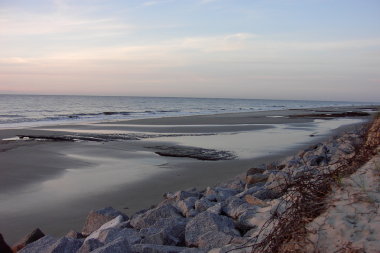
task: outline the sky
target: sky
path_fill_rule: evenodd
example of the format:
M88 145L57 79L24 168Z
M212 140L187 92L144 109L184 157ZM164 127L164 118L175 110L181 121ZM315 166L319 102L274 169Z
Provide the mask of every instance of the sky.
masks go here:
M360 101L380 102L380 0L146 0L0 0L0 93L15 94L53 94L206 97Z

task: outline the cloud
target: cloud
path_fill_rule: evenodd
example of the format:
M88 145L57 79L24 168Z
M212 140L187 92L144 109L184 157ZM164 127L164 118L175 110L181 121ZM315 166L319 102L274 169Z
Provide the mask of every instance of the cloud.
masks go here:
M1 26L0 35L5 36L25 36L34 35L57 34L78 32L105 31L118 31L123 30L123 31L135 29L133 25L126 24L118 21L112 18L80 18L73 16L56 13L47 14L43 15L18 12L17 16L8 14L4 16L0 20L0 28ZM12 14L16 12L8 12Z

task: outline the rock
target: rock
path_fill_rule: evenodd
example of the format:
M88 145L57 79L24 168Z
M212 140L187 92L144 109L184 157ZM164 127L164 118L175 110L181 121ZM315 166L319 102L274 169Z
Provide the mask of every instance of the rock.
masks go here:
M0 252L3 253L12 253L12 250L5 241L1 233L0 234Z
M129 228L118 228L112 227L114 228L109 228L101 231L98 236L97 239L101 242L106 244L121 237L126 238L127 238L129 245L140 243L142 239L142 237L139 232L133 229Z
M258 191L253 194L252 195L257 198L261 200L267 200L279 198L283 193L281 191L277 191L270 189L264 188Z
M236 225L240 230L245 231L249 230L253 228L257 227L257 225L252 223L251 219L257 215L257 209L255 208L251 208L244 211L238 218L236 222Z
M246 184L255 184L260 182L264 182L268 179L268 175L263 174L259 173L255 174L251 174L246 176Z
M85 237L85 236L80 233L73 230L71 230L64 236L66 237L76 239L81 239Z
M56 239L50 236L44 236L44 237L34 242L27 245L22 249L18 252L25 253L68 253L77 252L77 251L81 246L83 242L82 240L74 239L65 237L59 238L61 239Z
M45 236L45 234L38 228L37 228L30 233L24 237L18 242L14 245L13 245L12 249L16 252L20 250L26 246L27 245L35 241L36 241ZM0 252L2 252L1 250Z
M222 203L222 212L226 214L230 217L234 219L235 219L240 215L247 209L251 206L248 203L241 199L237 197L233 196L234 197L231 197Z
M173 217L168 217L170 218L165 218L158 220L154 225L147 228L141 229L140 233L145 238L141 241L145 244L153 244L170 245L179 246L184 245L185 241L185 229L187 220L183 218Z
M210 231L200 236L197 243L198 247L202 249L209 250L213 248L216 248L224 246L225 244L229 244L232 241L233 237L232 235L217 231Z
M252 194L264 189L263 185L259 185L257 184L253 186L246 189L242 192L234 196L241 198L245 196L246 195L252 195Z
M192 209L190 210L188 211L190 212L188 212L186 217L190 218L194 217L200 213L201 212L196 211L198 210Z
M181 213L173 206L169 204L167 204L147 211L147 212L133 216L131 220L131 225L135 228L139 229L146 228L153 225L154 223L160 219L164 218L177 217L183 217Z
M246 175L246 176L256 174L261 174L266 170L262 168L253 167L255 168L251 168L247 170Z
M170 246L164 245L144 244L137 244L139 245L134 245L133 244L132 249L134 253L178 253L182 252L187 253L205 253L195 249L191 249L184 247Z
M177 204L178 209L181 211L183 216L188 217L190 216L188 215L191 209L194 209L195 205L195 202L199 199L195 197L190 197L183 200L180 200Z
M277 173L271 173L268 179L266 185L265 183L265 188L266 188L270 190L274 193L282 193L283 189L284 190L288 183L290 183L291 179L290 174L285 172L279 171L275 172Z
M188 222L186 226L185 235L186 245L192 247L209 248L209 245L215 245L221 243L220 239L222 235L223 238L236 236L240 236L240 234L234 227L234 222L230 218L212 213L206 211L206 212L201 213ZM213 234L217 235L219 236L213 236ZM224 240L224 245L226 242Z
M236 176L236 177L226 182L219 185L220 187L225 188L237 190L240 192L244 190L245 183L242 181L244 181L244 177L242 176Z
M57 240L57 239L51 236L45 236L36 241L27 245L22 249L18 252L25 253L38 253L43 252L52 246Z
M212 213L219 215L222 213L222 203L219 203L215 204L215 205L211 207L206 210L207 212Z
M312 155L314 156L310 156L307 161L307 165L312 166L323 166L328 164L328 162L326 158L326 157L318 155Z
M173 196L177 201L184 200L191 197L198 199L200 198L201 194L194 189L195 190L189 191L179 191L175 192Z
M105 229L113 228L121 224L124 220L124 218L120 215L118 216L104 224L99 228L95 231L90 234L85 240L94 239L98 239L102 231L107 230Z
M96 249L101 247L105 244L96 239L90 239L85 241L84 242L77 252L75 253L87 253L91 252Z
M195 206L195 210L199 211L197 212L202 212L206 210L216 204L214 203L216 202L212 202L210 201L206 198L202 198L198 200L197 200L194 205Z
M182 250L181 253L206 253L206 251L201 249L195 248L186 248Z
M86 220L85 224L82 230L82 234L86 235L90 234L102 226L102 225L118 216L122 216L124 221L128 220L128 216L121 212L111 207L106 207L106 208L94 211L91 211L87 217Z
M240 247L236 245L234 245L228 244L230 245L226 245L220 248L215 248L207 252L210 253L228 253L232 252L233 253L252 253L253 251L252 246L245 245L247 246L245 247Z
M91 251L91 253L131 253L133 252L129 246L127 238L123 238L121 237L95 250Z
M251 205L262 207L268 206L265 202L251 195L246 195L243 197L245 201Z
M226 200L226 199L239 193L239 191L237 190L225 188L217 187L213 188L207 187L206 191L204 195L207 197L208 197L207 199L212 200L215 198L218 202L220 202ZM212 198L209 198L209 195L210 196L212 196Z

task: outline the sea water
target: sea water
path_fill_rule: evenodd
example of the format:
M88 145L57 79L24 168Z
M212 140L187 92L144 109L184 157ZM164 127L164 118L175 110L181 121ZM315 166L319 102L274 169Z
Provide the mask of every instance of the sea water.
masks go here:
M179 116L210 114L237 112L262 111L309 108L339 106L363 106L371 103L351 102L317 101L283 100L241 99L207 98L187 98L165 97L139 97L117 96L75 96L53 95L0 95L0 128L7 128L33 126L47 125L65 123L104 121L122 119L133 119L158 117Z

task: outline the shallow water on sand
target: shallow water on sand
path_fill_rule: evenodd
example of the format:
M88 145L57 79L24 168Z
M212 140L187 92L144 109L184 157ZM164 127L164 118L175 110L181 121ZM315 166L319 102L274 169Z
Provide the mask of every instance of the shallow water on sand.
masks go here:
M353 124L363 122L359 119L334 119L330 120L315 120L311 123L285 124L278 124L274 125L269 128L252 131L248 131L229 133L221 133L216 135L200 136L163 137L153 138L149 140L153 142L158 141L163 141L174 142L180 145L193 146L212 149L232 151L240 158L245 159L255 157L263 156L267 154L273 153L311 141L311 139L327 135L330 131L347 124Z
M50 234L61 235L71 229L80 229L89 210L95 208L100 208L111 205L117 208L132 207L146 207L158 200L164 192L177 190L184 186L184 182L190 186L195 186L199 176L203 175L207 178L211 175L221 174L220 180L225 180L232 176L244 171L248 167L242 167L240 162L248 158L255 158L282 151L296 148L300 145L314 141L342 125L358 123L362 120L344 119L316 120L310 123L292 124L280 124L267 128L253 131L227 132L204 136L185 136L152 138L143 142L148 146L162 142L174 142L179 144L221 150L234 151L239 157L236 161L220 162L195 161L191 159L161 157L151 152L143 151L143 145L134 149L130 147L141 142L137 141L98 143L88 144L84 143L78 144L74 143L72 147L56 151L70 159L79 160L88 165L79 167L69 166L61 173L49 178L12 191L0 192L0 230L11 243L37 227ZM191 162L195 164L190 170L181 165ZM197 184L203 187L208 185L204 182ZM223 164L226 169L222 170Z

